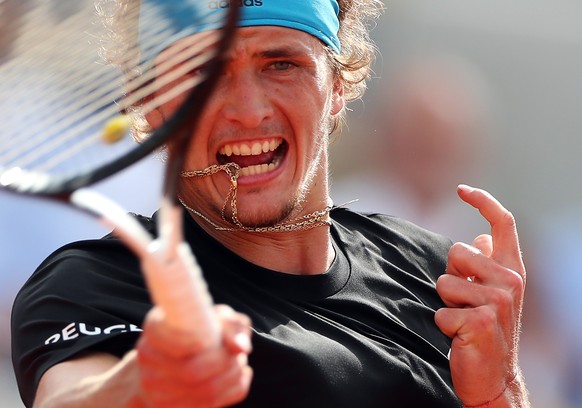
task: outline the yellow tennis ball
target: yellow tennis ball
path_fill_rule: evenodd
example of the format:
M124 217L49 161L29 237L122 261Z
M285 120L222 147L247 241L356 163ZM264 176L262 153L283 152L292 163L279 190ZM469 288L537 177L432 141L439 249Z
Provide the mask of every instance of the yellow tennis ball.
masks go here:
M101 135L101 139L104 143L109 144L113 144L118 142L122 139L127 135L131 128L132 123L131 118L127 115L117 115L111 119L106 123L104 127Z

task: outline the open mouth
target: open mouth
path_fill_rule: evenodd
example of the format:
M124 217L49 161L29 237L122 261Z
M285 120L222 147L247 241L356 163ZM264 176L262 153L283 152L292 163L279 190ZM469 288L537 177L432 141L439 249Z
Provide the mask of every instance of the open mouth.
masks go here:
M238 143L228 143L221 147L217 155L217 162L221 165L229 163L237 163L241 169L240 172L241 176L259 175L273 171L280 165L288 149L288 144L281 138L272 138Z

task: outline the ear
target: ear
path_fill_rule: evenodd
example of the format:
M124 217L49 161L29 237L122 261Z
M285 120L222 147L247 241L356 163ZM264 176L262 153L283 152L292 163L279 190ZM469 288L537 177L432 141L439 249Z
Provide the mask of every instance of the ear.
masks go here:
M332 98L332 107L331 114L335 116L343 110L345 106L344 92L343 83L339 77L340 76L336 76L334 83Z
M145 114L145 118L148 123L153 129L157 129L163 125L164 121L164 117L162 113L159 109L160 108L156 108Z

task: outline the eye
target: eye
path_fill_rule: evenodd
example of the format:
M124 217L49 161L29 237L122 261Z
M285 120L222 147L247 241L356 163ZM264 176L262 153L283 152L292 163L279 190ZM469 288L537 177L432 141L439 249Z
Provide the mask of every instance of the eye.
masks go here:
M189 69L188 75L193 76L198 76L204 74L209 68L209 64L201 64L203 65L194 66L190 71Z
M280 61L276 61L271 64L270 63L270 68L277 71L283 71L288 70L294 67L296 65L288 61L282 60Z

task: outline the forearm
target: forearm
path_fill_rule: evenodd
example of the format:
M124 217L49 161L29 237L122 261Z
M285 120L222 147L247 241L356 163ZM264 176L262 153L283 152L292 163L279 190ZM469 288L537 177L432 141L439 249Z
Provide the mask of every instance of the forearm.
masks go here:
M40 383L34 408L141 408L145 406L141 401L140 394L138 371L134 352L130 352L122 360L116 359L112 356L95 355L82 358L54 367L46 373Z

